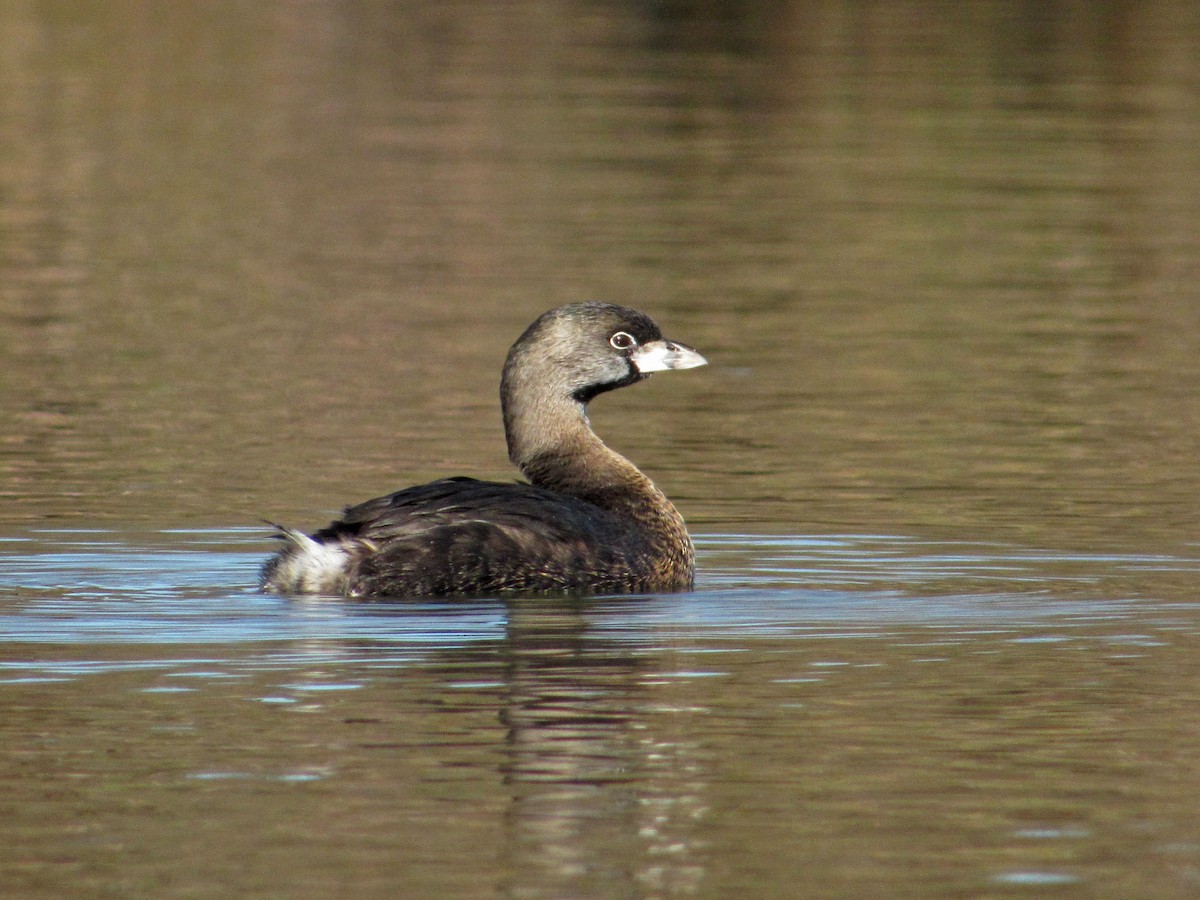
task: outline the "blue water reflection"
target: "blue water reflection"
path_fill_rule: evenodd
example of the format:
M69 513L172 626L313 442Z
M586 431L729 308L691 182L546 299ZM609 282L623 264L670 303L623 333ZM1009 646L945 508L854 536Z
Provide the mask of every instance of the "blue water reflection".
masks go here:
M1053 625L1054 636L1022 634L1019 640L1062 640L1072 627L1153 615L1170 618L1170 600L1123 590L1123 576L1135 576L1143 586L1149 573L1190 576L1200 569L1200 560L1170 556L1098 556L1045 553L996 545L936 544L889 536L779 537L723 535L700 538L701 576L696 594L569 601L587 624L588 638L644 646L701 635L748 641L778 636L885 636L891 629L917 626L961 633ZM332 640L391 646L417 652L503 639L511 604L497 600L348 602L335 598L283 598L256 593L253 587L264 544L256 529L132 535L110 532L45 532L6 542L0 557L0 634L9 642L60 644L122 644L207 645ZM1134 645L1153 640L1142 633L1114 637Z

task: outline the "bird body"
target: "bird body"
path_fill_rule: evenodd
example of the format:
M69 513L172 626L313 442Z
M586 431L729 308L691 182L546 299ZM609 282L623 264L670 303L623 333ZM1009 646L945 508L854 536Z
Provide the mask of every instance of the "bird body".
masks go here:
M665 340L650 318L627 308L602 304L577 304L548 311L527 329L510 351L502 376L501 394L509 456L531 483L496 483L461 477L436 480L348 507L338 520L311 535L279 527L285 546L262 568L263 589L289 594L309 593L364 597L391 596L468 596L543 593L646 593L692 589L695 555L682 515L634 464L609 448L591 431L585 404L597 394L643 380L654 371L703 365L704 357L684 345Z

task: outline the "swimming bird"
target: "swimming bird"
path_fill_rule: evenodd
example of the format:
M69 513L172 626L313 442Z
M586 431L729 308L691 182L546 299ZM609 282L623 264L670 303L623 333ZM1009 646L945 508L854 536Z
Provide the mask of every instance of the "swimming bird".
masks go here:
M580 303L555 308L538 317L512 345L502 371L500 394L509 458L529 482L499 483L463 477L443 478L345 508L342 518L311 534L275 525L285 546L265 563L261 575L262 589L283 594L326 594L365 598L387 596L423 597L563 593L645 593L691 590L694 582L694 549L683 518L663 493L635 465L603 443L590 426L586 405L597 395L644 380L654 372L703 366L707 360L692 348L664 337L653 319L631 308L603 303Z

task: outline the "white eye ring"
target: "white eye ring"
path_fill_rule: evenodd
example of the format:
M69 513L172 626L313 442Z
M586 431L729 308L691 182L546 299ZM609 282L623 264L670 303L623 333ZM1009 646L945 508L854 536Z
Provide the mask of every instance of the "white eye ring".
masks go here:
M626 332L622 331L618 331L610 337L609 343L613 348L624 351L637 346L637 342L635 338Z

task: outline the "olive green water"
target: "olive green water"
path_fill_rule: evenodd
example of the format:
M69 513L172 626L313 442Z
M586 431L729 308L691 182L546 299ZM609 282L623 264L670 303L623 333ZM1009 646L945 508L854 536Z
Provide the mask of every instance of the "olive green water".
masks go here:
M1200 886L1200 16L1190 3L325 3L106 4L23 0L0 7L0 890L5 897L1195 897ZM269 546L261 518L316 527L344 504L445 473L509 479L495 391L508 345L542 309L586 298L635 304L711 362L596 401L592 423L674 497L697 536L701 567L695 595L577 602L355 603L263 597L251 589Z

